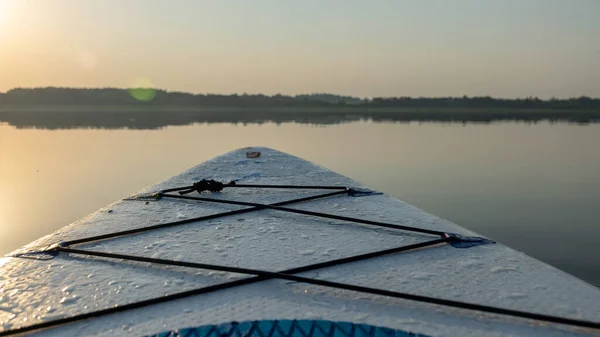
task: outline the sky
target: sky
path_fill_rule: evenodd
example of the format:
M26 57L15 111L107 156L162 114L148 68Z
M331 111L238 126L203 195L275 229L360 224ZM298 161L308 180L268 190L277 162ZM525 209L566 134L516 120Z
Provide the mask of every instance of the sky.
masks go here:
M600 96L600 0L594 0L376 0L372 1L340 0L312 0L292 1L270 0L177 0L0 0L0 93L16 87L60 86L79 87L125 87L150 85L162 89L200 93L240 93L291 94L326 92L364 97L387 96L436 96L489 95L497 97L549 97Z

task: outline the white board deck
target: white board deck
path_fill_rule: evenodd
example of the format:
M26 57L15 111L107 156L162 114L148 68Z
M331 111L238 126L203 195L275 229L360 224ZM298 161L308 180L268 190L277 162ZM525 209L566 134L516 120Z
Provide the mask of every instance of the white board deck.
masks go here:
M34 332L46 336L89 336L142 335L206 324L267 319L321 319L369 324L434 336L571 336L597 334L599 330L585 329L446 307L280 280L269 280ZM572 276L501 244L494 244L462 249L444 245L306 272L302 276L525 311L592 321L600 321L600 290ZM81 248L195 262L277 271L373 251L430 240L431 236L269 210L261 210L243 214L82 245ZM246 277L246 275L74 256L62 253L48 261L8 257L0 259L0 331ZM333 185L366 188L348 178L296 157L267 148L247 148L234 151L201 164L181 174L142 191L146 193L186 185L205 178L251 184ZM163 198L153 202L122 200L106 207L52 234L33 242L23 249L34 249L65 241L215 213L244 207ZM477 234L386 195L355 197L344 195L288 206L297 208L468 235ZM207 197L263 203L270 203L320 193L324 191L270 190L231 188ZM254 160L246 158L246 151L259 151L263 154Z

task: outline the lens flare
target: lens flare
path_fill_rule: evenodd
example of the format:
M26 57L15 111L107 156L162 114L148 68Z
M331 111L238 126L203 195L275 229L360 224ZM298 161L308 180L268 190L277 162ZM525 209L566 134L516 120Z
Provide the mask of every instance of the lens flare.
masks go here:
M156 90L152 86L151 81L146 79L137 79L134 83L128 90L130 96L139 101L152 101L156 95Z

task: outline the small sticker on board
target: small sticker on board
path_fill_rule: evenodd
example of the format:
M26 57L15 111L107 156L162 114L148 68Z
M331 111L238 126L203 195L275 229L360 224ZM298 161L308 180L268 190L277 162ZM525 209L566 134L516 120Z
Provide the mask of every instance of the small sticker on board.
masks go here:
M246 157L249 158L259 158L261 156L261 152L255 151L248 151L250 152L246 152Z

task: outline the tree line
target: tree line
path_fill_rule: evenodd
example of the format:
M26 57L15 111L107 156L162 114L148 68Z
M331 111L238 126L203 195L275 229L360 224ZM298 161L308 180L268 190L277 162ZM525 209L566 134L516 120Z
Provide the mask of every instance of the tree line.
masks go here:
M18 88L0 94L0 106L35 106L48 105L71 106L140 106L225 107L255 108L270 107L340 107L395 108L470 108L564 110L600 110L600 98L583 97L560 99L553 98L545 100L533 97L510 99L493 98L489 96L461 97L380 97L369 99L322 93L291 96L287 95L239 94L224 95L216 94L197 94L142 88L122 89L112 88L89 89L49 87L45 88Z

